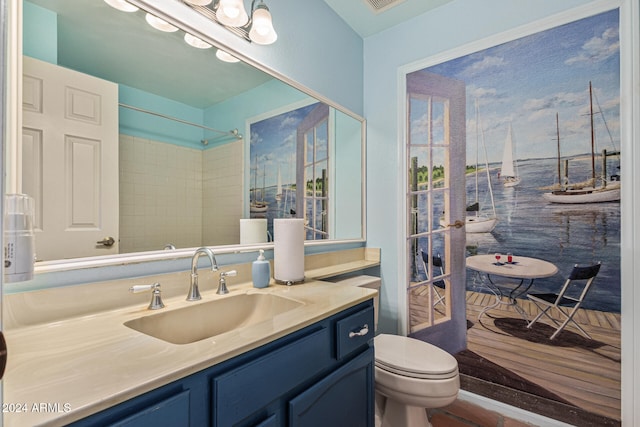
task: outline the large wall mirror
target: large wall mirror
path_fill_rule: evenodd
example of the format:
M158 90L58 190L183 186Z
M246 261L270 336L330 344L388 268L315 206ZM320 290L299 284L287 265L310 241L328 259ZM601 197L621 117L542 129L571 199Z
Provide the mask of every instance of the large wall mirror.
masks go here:
M17 178L6 191L26 193L35 198L37 257L40 267L80 258L85 266L90 257L121 257L203 246L219 246L231 251L239 245L269 242L273 218L305 217L308 240L328 242L364 240L364 140L363 119L327 104L243 62L224 62L216 55L217 47L202 48L186 42L184 31L162 31L151 26L143 9L129 14L115 9L100 0L23 0L22 160L7 167Z

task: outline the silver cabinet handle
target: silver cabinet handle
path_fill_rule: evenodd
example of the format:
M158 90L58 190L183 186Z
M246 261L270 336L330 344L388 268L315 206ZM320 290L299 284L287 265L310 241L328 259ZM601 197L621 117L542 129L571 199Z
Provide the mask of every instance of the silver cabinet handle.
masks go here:
M99 245L103 245L107 247L111 247L115 242L115 239L112 237L104 237L103 240L96 242Z
M364 336L368 334L369 330L368 324L364 324L359 331L355 332L353 332L353 331L349 333L349 338Z

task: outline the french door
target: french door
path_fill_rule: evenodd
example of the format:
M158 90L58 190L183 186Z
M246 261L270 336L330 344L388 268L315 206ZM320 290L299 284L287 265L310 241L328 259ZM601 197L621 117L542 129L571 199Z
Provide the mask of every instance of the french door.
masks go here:
M465 153L466 136L465 89L464 82L437 75L421 70L406 75L407 111L405 159L406 168L405 233L406 268L407 330L408 334L437 345L452 353L466 348L464 245L465 241L464 216L466 199L464 178L466 158Z
M296 185L297 189L296 200L298 216L305 218L305 240L321 240L329 238L329 212L330 194L329 169L330 165L329 134L329 106L323 103L319 103L300 124L297 130L297 176Z

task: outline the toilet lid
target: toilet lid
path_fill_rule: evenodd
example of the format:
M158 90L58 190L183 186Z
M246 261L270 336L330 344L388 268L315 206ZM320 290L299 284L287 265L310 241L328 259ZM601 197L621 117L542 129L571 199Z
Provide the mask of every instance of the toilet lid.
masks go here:
M436 379L445 379L458 375L458 365L456 359L445 351L435 346L419 340L402 336L381 334L374 338L375 362L377 367L396 374L415 378Z

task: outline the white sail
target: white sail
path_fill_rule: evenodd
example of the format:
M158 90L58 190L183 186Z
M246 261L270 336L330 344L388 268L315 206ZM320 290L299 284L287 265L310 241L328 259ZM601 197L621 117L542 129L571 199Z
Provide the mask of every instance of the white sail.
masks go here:
M516 186L520 181L517 169L517 161L514 161L514 147L512 133L512 126L509 124L508 132L504 147L501 169L501 176L504 181L504 186Z

